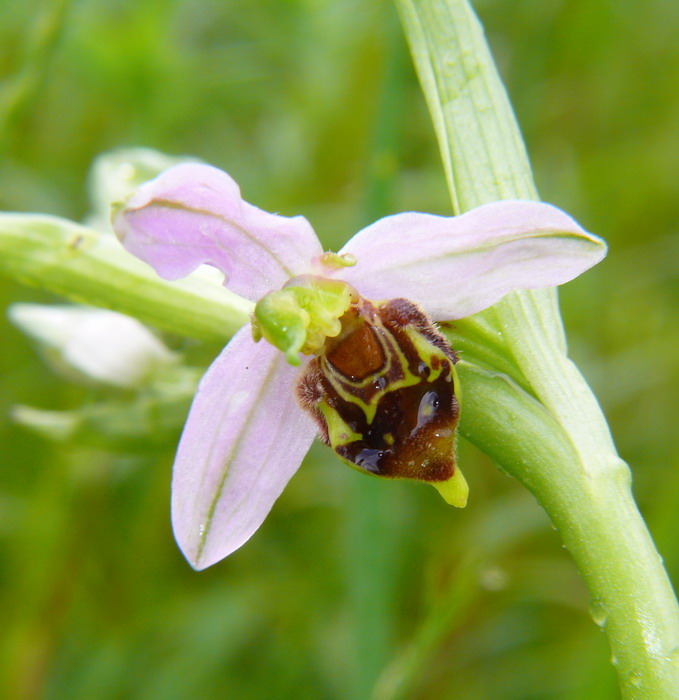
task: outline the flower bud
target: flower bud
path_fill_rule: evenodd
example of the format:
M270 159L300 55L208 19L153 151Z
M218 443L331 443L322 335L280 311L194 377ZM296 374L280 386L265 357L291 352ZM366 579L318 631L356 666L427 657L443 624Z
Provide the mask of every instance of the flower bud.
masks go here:
M132 388L143 383L156 368L174 363L177 358L150 330L133 318L111 311L78 306L53 306L33 304L13 304L8 311L10 320L25 333L33 338L54 356L58 364L63 364L97 381L123 388Z

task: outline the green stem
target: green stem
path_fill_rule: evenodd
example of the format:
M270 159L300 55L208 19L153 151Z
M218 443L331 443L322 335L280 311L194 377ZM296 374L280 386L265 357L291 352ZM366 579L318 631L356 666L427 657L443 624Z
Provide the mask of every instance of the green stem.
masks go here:
M562 536L591 592L591 616L607 633L624 698L679 698L679 610L670 582L631 495L629 470L616 453L604 416L584 379L566 355L564 338L555 293L542 291L511 294L481 317L502 333L505 349L528 383L529 392L505 376L460 362L460 376L465 390L461 431L536 495ZM504 198L533 199L537 196L520 134L476 17L465 0L398 0L406 32L439 140L455 212L461 212L485 202Z
M252 304L229 292L218 284L193 277L174 282L160 279L152 268L127 253L112 235L107 235L58 217L33 214L4 214L0 215L0 272L27 284L43 288L75 301L108 308L131 315L160 329L205 340L223 343L247 321Z
M678 620L676 602L661 562L631 495L629 471L626 465L612 454L608 465L596 465L594 472L589 461L584 469L573 444L544 405L530 398L504 375L490 373L463 362L457 370L466 391L460 429L462 433L499 463L505 471L518 479L534 493L549 515L575 560L592 596L590 613L607 634L624 696L631 698L676 698L677 687Z

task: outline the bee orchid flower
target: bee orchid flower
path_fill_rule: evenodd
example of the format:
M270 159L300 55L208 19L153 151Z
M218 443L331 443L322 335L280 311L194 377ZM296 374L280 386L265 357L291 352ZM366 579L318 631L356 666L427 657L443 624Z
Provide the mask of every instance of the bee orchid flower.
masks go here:
M453 218L413 212L384 217L355 234L337 254L324 252L312 226L301 216L289 218L261 210L242 199L238 185L223 171L201 164L185 164L171 168L136 191L114 214L114 229L125 248L169 280L182 278L204 263L222 271L226 288L256 303L252 324L239 330L205 373L195 396L177 452L172 482L172 518L176 540L193 568L202 569L232 553L253 535L298 467L317 434L348 464L373 475L426 481L435 485L450 504L465 505L467 488L454 460L454 430L458 415L459 388L454 366L458 357L432 323L462 318L488 307L512 290L553 286L567 282L603 258L606 245L557 208L540 202L496 201Z

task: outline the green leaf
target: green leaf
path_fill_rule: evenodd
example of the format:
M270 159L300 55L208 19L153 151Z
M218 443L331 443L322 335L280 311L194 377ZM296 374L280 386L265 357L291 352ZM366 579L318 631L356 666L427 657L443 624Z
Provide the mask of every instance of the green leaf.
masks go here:
M459 213L487 202L502 199L538 199L523 141L504 87L497 73L479 22L467 2L452 0L446 2L436 1L398 0L413 57L437 134L455 213Z

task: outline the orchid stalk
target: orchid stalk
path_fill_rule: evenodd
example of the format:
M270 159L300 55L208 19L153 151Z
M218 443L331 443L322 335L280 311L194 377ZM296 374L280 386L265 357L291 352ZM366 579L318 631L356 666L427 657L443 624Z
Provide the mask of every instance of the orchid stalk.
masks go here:
M511 293L493 308L468 321L469 337L480 339L469 347L470 366L461 366L458 372L476 388L465 404L460 430L532 491L553 520L590 590L592 619L607 633L624 698L667 698L679 696L679 608L665 569L630 493L630 470L616 453L605 418L585 381L567 356L563 330L553 293L544 291ZM464 211L488 201L515 197L538 198L520 133L479 24L466 0L397 0L420 79L435 126L455 212ZM508 373L523 391L506 378L485 370L490 356L514 365L521 371ZM537 397L540 403L529 406L529 396ZM551 435L546 443L540 435Z

